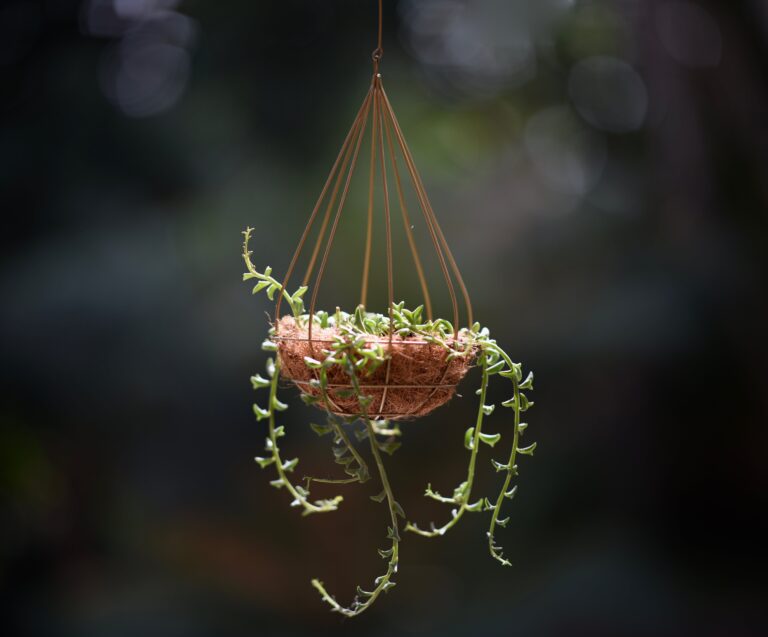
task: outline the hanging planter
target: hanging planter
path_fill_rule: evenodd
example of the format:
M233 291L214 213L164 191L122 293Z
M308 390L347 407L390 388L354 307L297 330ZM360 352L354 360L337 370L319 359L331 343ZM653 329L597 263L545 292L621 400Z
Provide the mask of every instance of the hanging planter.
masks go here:
M470 368L474 355L473 348L459 356L448 357L451 346L451 334L442 334L442 342L435 336L426 336L414 332L405 318L405 313L412 314L402 303L394 307L396 326L392 341L384 327L390 323L383 317L378 327L360 305L353 320L362 351L381 352L386 362L368 373L359 385L360 390L371 399L367 417L377 419L402 420L423 416L447 402L454 394L456 386ZM283 317L278 323L274 340L278 345L282 375L293 382L309 399L319 403L334 415L356 418L360 413L359 398L345 370L330 359L332 344L345 337L345 332L335 327L351 319L340 314L331 321L321 320L310 342L307 327L301 325L292 317ZM325 365L327 382L324 393L318 382L316 370ZM419 322L422 309L417 307L415 321Z
M255 281L253 293L264 291L275 304L275 317L262 348L275 354L267 362L266 374L251 377L253 387L267 396L253 407L256 418L267 422L266 455L255 458L259 465L276 471L271 484L290 493L291 504L305 515L338 510L343 495L313 500L309 493L316 483L343 485L368 482L372 477L368 457L373 461L382 491L370 494L372 499L387 506L389 521L386 537L389 546L378 551L388 567L368 591L360 587L348 607L339 603L318 579L311 582L332 609L347 616L357 616L394 585L404 530L426 537L441 537L469 513L488 513L487 537L490 554L503 565L510 565L496 541L497 527L505 527L509 518L501 517L504 503L515 496L518 455L533 455L536 443L520 446L526 425L521 416L532 404L524 392L532 389L533 376L524 372L474 319L469 293L432 208L402 130L382 84L380 72L382 6L379 0L379 45L373 53L373 80L322 190L282 280L275 279L270 268L259 270L251 260L251 227L244 232L243 256L247 270L243 280ZM412 522L394 496L381 453L393 454L400 445L400 422L422 417L449 401L468 370L475 365L481 370L477 416L463 436L469 459L463 479L448 497L427 486L425 496L452 507L446 523L424 527ZM330 312L316 309L316 301L358 162L363 140L369 136L367 227L360 242L364 252L359 306L346 313L338 308ZM280 444L286 430L276 422L278 414L289 407L277 397L281 379L298 388L301 399L325 413L324 424L310 423L317 435L331 437L333 458L345 475L333 479L293 478L298 459L284 457ZM497 446L503 434L484 432L485 420L496 408L486 400L488 383L495 376L509 383L511 396L499 405L512 411L504 421L510 436L509 450L498 459L489 458L493 469L502 474L499 492L493 497L478 496L473 489L480 450ZM412 189L451 303L451 320L435 317L428 285L406 203L406 185ZM391 190L409 247L413 273L419 281L423 303L412 309L395 300ZM384 217L388 306L383 313L369 312L366 307L374 232L374 214L380 209ZM301 285L291 294L287 291L313 229L317 233ZM461 324L459 296L462 300L464 328ZM284 301L291 313L281 315Z

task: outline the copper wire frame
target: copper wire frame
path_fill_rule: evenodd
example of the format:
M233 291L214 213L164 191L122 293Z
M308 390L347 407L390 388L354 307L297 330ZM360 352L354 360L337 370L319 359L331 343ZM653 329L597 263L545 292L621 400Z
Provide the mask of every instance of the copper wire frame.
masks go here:
M370 86L347 134L298 242L282 282L283 290L287 288L320 211L324 206L324 213L302 282L306 286L315 275L308 309L310 317L314 317L317 298L360 154L361 145L370 121L370 156L369 160L367 221L359 305L365 307L368 294L373 240L375 179L380 178L383 199L386 257L388 313L391 324L393 314L394 294L392 243L392 220L388 173L386 158L389 157L397 193L399 208L411 256L418 278L427 320L433 320L432 300L421 259L412 230L399 163L403 163L415 194L451 301L454 331L454 341L458 341L460 313L456 285L461 293L468 327L473 324L473 312L469 294L457 264L438 222L399 122L383 85L379 67L383 56L382 39L382 1L379 1L378 45L372 54L373 72ZM404 414L381 414L388 388L398 387L389 383L389 363L388 359L384 391L379 408L372 416L377 418L396 417ZM307 340L314 355L314 344L329 341L313 339L313 320L308 320L307 339L290 339L276 334L275 340ZM278 294L275 309L275 325L279 320L283 295ZM393 334L391 330L386 341L388 350L392 350ZM445 385L418 386L435 391ZM333 413L349 416L354 414L328 409ZM420 340L398 344L421 344ZM449 369L447 363L440 384Z

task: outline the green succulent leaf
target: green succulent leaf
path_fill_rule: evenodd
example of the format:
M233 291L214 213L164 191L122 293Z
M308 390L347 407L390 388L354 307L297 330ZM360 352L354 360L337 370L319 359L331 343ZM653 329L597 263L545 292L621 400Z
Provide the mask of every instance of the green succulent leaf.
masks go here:
M287 404L283 403L275 396L272 400L272 407L277 411L284 411L288 408Z
M478 434L481 441L489 446L494 447L501 438L501 433L492 434L482 433L482 432Z
M519 394L520 400L520 412L524 412L534 405L534 401L529 401L525 394L521 393Z
M311 406L317 404L320 400L321 397L306 393L301 393L300 398L304 404Z
M256 374L250 378L254 390L255 389L269 387L271 383L269 379L264 379L260 374Z
M269 410L263 408L256 404L253 404L253 411L256 417L257 421L260 421L264 419L269 418L270 414Z
M486 373L489 375L497 374L503 370L505 366L505 360L500 360L486 368Z
M390 439L383 443L378 444L380 450L386 453L391 456L399 449L402 444L399 440L394 439Z
M464 445L467 450L472 450L474 446L474 433L475 427L471 427L466 430L464 437Z
M497 472L510 470L509 469L509 464L504 464L492 459L491 461L492 465Z
M477 512L481 511L484 503L484 499L482 498L472 504L466 506L466 510L472 512Z
M322 425L314 423L310 423L310 427L316 434L320 436L324 436L328 434L333 432L333 427L330 425Z
M254 295L271 284L267 281L261 281L255 285L252 291Z

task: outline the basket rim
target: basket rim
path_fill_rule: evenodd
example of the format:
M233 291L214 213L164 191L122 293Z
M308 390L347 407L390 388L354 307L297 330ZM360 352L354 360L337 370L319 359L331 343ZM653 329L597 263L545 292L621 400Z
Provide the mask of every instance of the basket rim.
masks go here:
M402 339L402 337L393 338L393 339L377 337L370 335L370 337L365 337L365 342L372 342L389 345L390 343L398 345L434 345L443 347L441 343L433 341L421 340ZM291 337L274 335L269 338L274 341L296 341L318 343L333 343L336 339L320 338L312 338L311 340L307 337ZM461 339L454 340L452 337L447 342L451 344L471 344L471 340Z
M449 383L447 384L360 384L357 386L361 389L443 389L456 388L459 383ZM333 384L329 383L326 387L342 389L355 387L350 383L337 383ZM289 378L290 381L298 385L311 385L311 381L306 381Z

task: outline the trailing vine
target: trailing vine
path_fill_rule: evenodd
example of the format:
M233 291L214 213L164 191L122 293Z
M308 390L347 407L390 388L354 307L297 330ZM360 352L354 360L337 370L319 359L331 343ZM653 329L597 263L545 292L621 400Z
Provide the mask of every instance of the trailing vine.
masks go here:
M409 521L405 529L430 538L443 535L455 525L465 512L492 511L488 534L490 554L503 565L512 565L503 556L501 547L495 543L495 526L506 527L509 518L499 518L505 499L513 499L517 491L516 485L510 489L511 480L518 475L517 454L532 456L537 446L535 442L526 447L519 447L519 440L528 424L520 421L521 414L534 405L521 390L533 390L533 373L529 372L526 378L522 380L522 365L512 362L510 358L488 334L484 328L479 332L478 343L481 349L480 364L482 372L481 385L477 392L480 396L476 425L465 432L464 443L470 454L466 479L454 489L452 497L445 497L432 489L431 484L425 489L425 496L442 503L451 504L457 507L451 510L451 519L439 528L432 522L428 531ZM481 442L493 448L501 439L501 434L487 434L482 431L483 418L492 414L495 409L495 404L485 404L486 391L490 376L496 374L509 380L513 386L513 397L501 403L502 407L513 408L513 437L509 460L504 464L492 458L492 466L498 472L505 471L505 478L501 489L494 501L486 497L470 503L478 451Z
M271 465L275 467L278 477L269 483L277 489L284 488L294 497L291 506L303 508L303 515L328 512L337 510L339 503L343 500L343 496L336 496L330 499L323 499L313 502L309 500L309 482L307 487L294 484L287 475L293 472L298 464L299 458L283 461L277 440L285 435L284 426L275 427L275 411L286 411L288 406L277 399L277 389L279 377L279 363L270 357L267 362L267 372L269 380L257 375L251 378L254 389L269 387L269 400L268 407L264 408L255 403L253 408L257 421L268 418L268 435L266 439L265 450L269 455L265 457L256 457L255 460L263 469Z
M426 537L434 537L443 535L458 522L467 511L474 512L481 511L483 506L483 498L470 504L471 495L475 474L475 468L477 456L481 442L494 446L500 437L498 434L491 436L482 432L482 422L486 411L485 399L488 382L487 365L487 357L481 356L482 375L481 386L479 390L480 399L477 417L475 426L468 429L465 434L464 441L465 446L470 452L470 457L466 479L455 488L451 497L446 497L433 490L431 484L426 487L425 496L442 503L455 505L459 509L452 509L450 520L440 527L436 527L434 523L430 523L430 530L422 530L416 523L407 522L405 529Z
M371 378L382 365L389 365L393 354L384 346L394 338L414 338L445 350L445 365L456 358L479 365L481 372L478 409L474 424L465 431L464 444L469 453L465 479L446 497L428 485L424 496L451 506L450 518L438 527L433 521L426 529L406 520L403 529L427 538L442 537L468 513L491 512L487 535L490 555L504 566L510 564L496 538L497 527L506 527L510 518L501 516L505 501L513 499L517 491L518 455L533 455L537 443L521 448L520 441L527 424L520 419L533 404L523 392L533 390L533 373L523 378L522 366L512 360L479 323L457 330L447 319L424 319L422 306L409 310L403 302L392 305L389 315L368 312L361 306L349 313L337 309L332 313L320 311L306 315L302 298L308 289L303 285L290 295L272 275L270 267L261 272L252 263L248 244L253 230L249 228L243 233L244 280L257 280L253 293L264 291L272 301L280 293L291 308L295 327L305 329L310 324L333 334L303 359L304 366L310 379L301 389L301 400L322 409L327 413L325 424L311 423L312 430L320 436L331 436L334 462L343 468L345 478L304 476L302 485L291 479L299 459L284 460L278 441L285 436L285 427L276 425L276 415L289 407L277 398L281 369L281 337L274 325L261 347L277 356L267 360L266 377L257 374L250 379L255 390L269 389L267 406L253 405L257 421L267 420L266 456L255 459L262 468L274 466L277 476L270 483L293 497L290 505L301 509L303 515L336 511L344 496L312 500L309 494L314 483L345 485L370 481L372 471L357 444L367 443L382 491L370 498L386 505L390 520L386 536L390 546L377 551L387 564L385 573L376 578L370 591L359 587L349 606L341 605L318 578L312 579L312 585L332 610L350 618L367 610L381 594L396 585L393 579L398 570L401 541L400 519L407 519L393 492L381 453L393 454L401 444L402 433L398 424L370 411L373 397L361 380ZM512 409L511 447L506 462L490 458L493 469L504 474L500 490L495 497L473 495L480 451L485 446L495 449L502 439L502 434L484 432L485 419L493 414L497 405L486 403L488 386L493 375L511 381L513 395L499 406ZM353 397L357 406L352 414L337 415L334 400ZM349 382L341 389L329 382L329 374L337 374L341 369Z
M365 432L369 442L370 450L377 467L383 490L379 495L371 496L374 501L381 502L386 499L392 526L387 529L387 539L391 541L390 549L378 549L380 556L387 561L387 571L375 579L373 591L367 591L358 586L355 597L349 607L344 606L328 593L323 583L317 577L310 582L318 591L324 601L330 605L333 610L349 617L357 616L371 606L382 592L386 592L396 585L392 578L398 569L400 535L399 531L398 516L405 517L402 507L395 499L381 455L381 450L392 454L395 449L386 444L380 444L376 437L383 430L375 428L374 421L368 418L368 408L371 397L363 394L359 383L358 374L364 375L385 361L382 353L367 357L361 353L365 345L358 338L353 341L338 340L331 345L332 358L344 367L359 403L361 417L365 425Z

